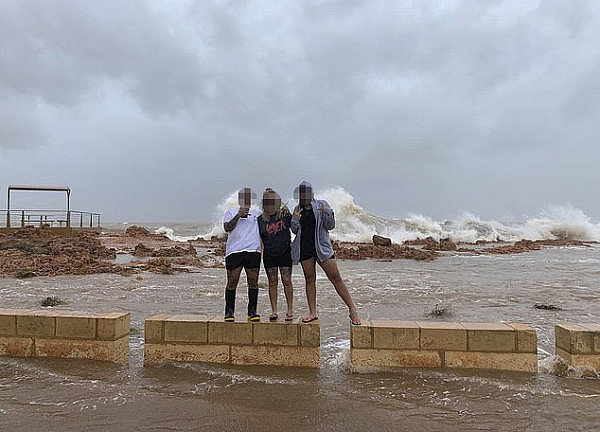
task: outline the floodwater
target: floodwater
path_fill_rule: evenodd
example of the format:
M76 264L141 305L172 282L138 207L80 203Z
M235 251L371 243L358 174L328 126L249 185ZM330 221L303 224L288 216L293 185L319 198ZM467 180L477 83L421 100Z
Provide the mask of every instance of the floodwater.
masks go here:
M203 269L193 273L169 275L141 274L142 279L113 275L20 279L0 278L0 297L4 307L37 308L44 297L57 296L70 302L64 309L132 312L131 357L129 367L91 361L38 358L0 358L0 431L37 430L238 430L417 431L554 431L600 430L600 380L594 371L570 370L565 377L555 374L554 324L561 321L600 322L600 246L588 247L551 248L523 254L502 256L466 256L452 253L430 263L409 260L338 262L363 318L468 321L513 321L532 325L538 332L540 371L537 375L501 372L404 369L394 373L348 373L349 323L346 309L321 271L318 277L318 296L322 343L322 362L320 370L199 364L178 364L159 367L143 367L143 318L160 312L222 314L225 269ZM307 311L300 268L294 267L296 317ZM238 288L238 311L241 320L246 300L245 283ZM427 315L438 304L450 310L451 316L433 318ZM264 314L269 313L266 289L261 289L259 304ZM540 310L533 307L537 303L553 304L563 310ZM260 282L264 288L267 280L262 269ZM280 311L285 310L280 292Z

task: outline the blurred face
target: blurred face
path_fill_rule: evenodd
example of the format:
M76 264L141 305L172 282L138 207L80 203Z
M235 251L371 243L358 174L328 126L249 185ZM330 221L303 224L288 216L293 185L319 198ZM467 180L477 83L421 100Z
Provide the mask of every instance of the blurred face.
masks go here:
M241 190L240 190L238 194L238 203L241 208L250 208L251 205L252 195L250 188L245 188Z
M299 203L302 207L303 206L310 204L312 196L312 189L309 187L302 185L300 185L298 190L299 192Z
M281 200L274 196L270 195L265 197L264 196L262 203L263 209L266 214L271 215L276 214L279 209L281 205Z

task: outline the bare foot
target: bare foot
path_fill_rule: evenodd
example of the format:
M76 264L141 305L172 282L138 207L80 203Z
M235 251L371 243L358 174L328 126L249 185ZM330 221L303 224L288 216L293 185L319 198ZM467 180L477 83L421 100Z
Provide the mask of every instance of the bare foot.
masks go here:
M361 325L361 321L359 317L358 312L355 310L351 311L350 312L349 317L352 325L357 325L355 326Z

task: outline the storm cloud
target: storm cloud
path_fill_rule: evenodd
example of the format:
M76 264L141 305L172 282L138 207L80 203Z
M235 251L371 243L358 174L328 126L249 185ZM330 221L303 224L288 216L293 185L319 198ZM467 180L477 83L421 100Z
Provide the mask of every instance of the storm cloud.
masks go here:
M245 184L259 191L270 185L287 197L298 182L308 178L318 190L340 184L370 213L394 217L418 212L437 218L452 218L466 210L487 218L521 218L555 204L572 204L596 220L600 217L600 203L589 194L599 182L600 80L600 6L594 1L374 1L126 1L0 1L0 186L4 191L8 184L69 184L73 190L73 203L76 208L101 212L105 220L144 220L181 221L212 220L216 203Z

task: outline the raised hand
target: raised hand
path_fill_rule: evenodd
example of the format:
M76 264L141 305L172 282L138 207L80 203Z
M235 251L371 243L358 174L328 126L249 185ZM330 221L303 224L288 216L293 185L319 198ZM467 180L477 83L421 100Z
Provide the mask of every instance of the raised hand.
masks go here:
M245 218L248 216L249 212L249 208L247 207L240 207L237 214L240 218Z

